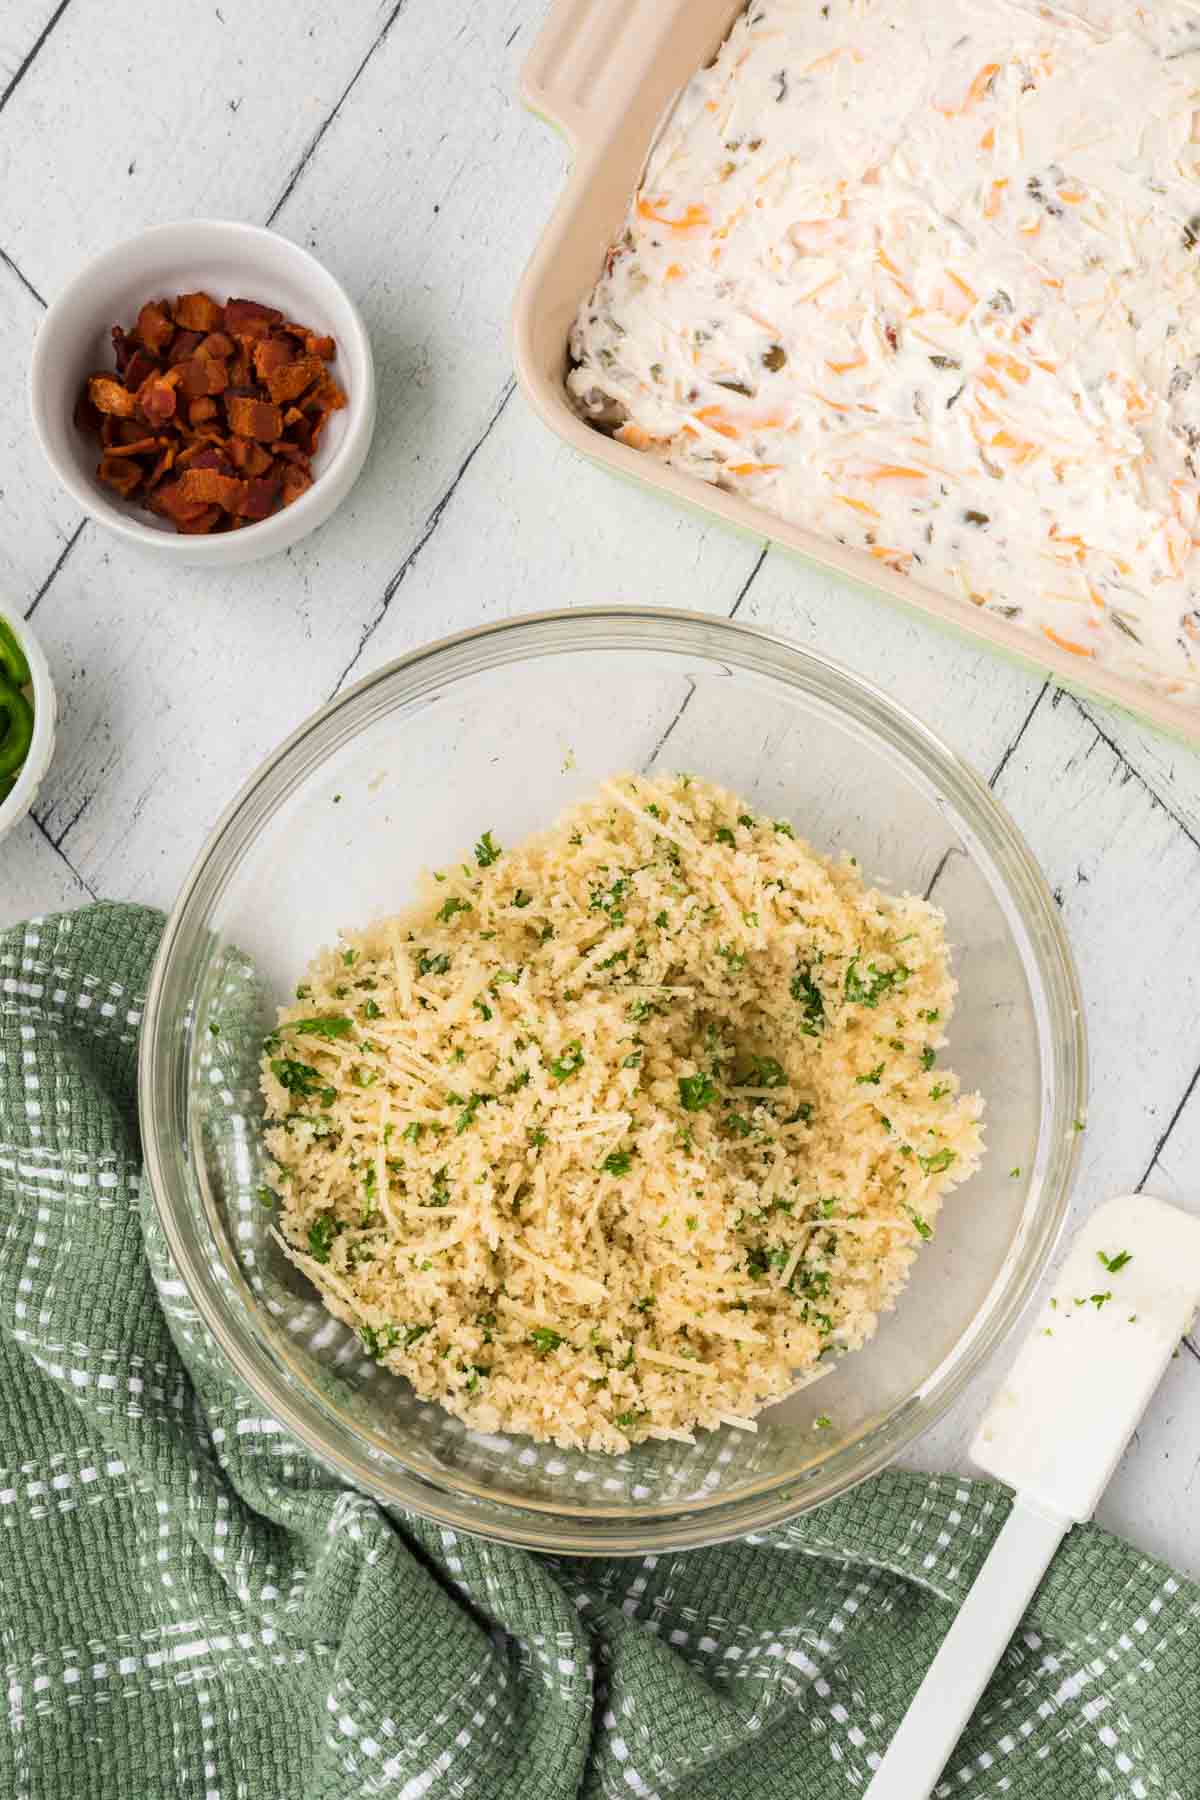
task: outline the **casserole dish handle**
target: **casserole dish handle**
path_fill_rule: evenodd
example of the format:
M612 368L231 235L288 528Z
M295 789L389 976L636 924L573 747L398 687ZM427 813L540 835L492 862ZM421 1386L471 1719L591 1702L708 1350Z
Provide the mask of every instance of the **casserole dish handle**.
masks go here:
M564 132L576 154L624 116L640 79L653 64L659 48L689 5L689 0L554 0L547 21L524 65L521 77L521 96L530 109Z

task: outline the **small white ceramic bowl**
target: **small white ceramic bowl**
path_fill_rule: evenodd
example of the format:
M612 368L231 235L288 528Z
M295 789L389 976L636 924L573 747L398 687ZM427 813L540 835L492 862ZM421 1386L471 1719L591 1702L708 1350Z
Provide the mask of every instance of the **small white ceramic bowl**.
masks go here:
M30 666L34 717L33 736L29 751L13 789L0 804L0 840L30 812L53 755L56 723L56 694L47 661L30 627L0 601L0 617L12 630Z
M35 341L29 382L34 431L55 474L82 509L129 543L171 556L180 563L212 567L251 562L289 547L328 518L352 486L366 458L375 423L375 377L370 341L357 308L335 278L304 249L270 230L234 221L196 220L151 227L107 251L83 268L49 306ZM117 496L97 479L98 445L75 426L73 414L81 386L90 374L115 367L110 332L117 322L129 330L145 301L203 289L221 304L235 296L261 301L336 341L337 357L331 369L347 397L347 407L329 418L313 465L314 483L298 500L253 526L209 536L179 535L168 522Z

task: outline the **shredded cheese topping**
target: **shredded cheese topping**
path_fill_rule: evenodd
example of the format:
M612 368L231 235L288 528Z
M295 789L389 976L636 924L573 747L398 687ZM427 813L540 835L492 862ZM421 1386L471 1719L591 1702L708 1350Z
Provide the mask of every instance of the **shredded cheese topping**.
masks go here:
M1073 5L1001 0L753 0L714 62L687 87L658 141L621 237L574 327L569 388L581 413L628 444L973 606L1015 621L1062 650L1194 704L1200 697L1200 189L1200 14L1193 0L1077 0Z

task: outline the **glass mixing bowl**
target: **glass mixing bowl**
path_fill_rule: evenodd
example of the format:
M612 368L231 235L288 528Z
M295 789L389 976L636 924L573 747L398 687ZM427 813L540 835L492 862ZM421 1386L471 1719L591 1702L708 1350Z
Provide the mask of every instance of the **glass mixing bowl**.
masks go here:
M449 1526L550 1552L625 1554L698 1545L760 1529L832 1497L883 1466L940 1416L1017 1317L1049 1255L1064 1216L1083 1101L1084 1033L1073 966L1054 903L1021 837L985 785L932 734L873 688L817 656L755 629L684 613L625 608L538 615L488 627L417 651L370 677L308 721L264 764L217 824L168 922L150 987L141 1046L140 1095L148 1173L177 1270L216 1341L263 1407L348 1483ZM277 1249L259 1199L261 1110L256 1073L262 1038L316 949L410 900L418 869L454 860L488 828L510 845L616 771L692 770L739 792L757 812L787 818L824 853L855 853L868 880L933 897L945 911L960 993L945 1060L986 1097L987 1154L981 1171L951 1197L899 1303L867 1348L838 1362L821 1382L765 1412L755 1436L730 1428L606 1458L470 1431L375 1364Z

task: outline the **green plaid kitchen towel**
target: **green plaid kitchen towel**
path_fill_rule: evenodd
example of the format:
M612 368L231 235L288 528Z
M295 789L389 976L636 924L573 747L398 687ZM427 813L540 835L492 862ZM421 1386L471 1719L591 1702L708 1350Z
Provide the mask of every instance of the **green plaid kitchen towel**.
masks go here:
M387 1513L312 1464L211 1355L185 1313L141 1183L135 1092L135 1038L161 920L144 909L103 905L0 933L0 1619L8 1727L0 1735L0 1793L9 1800L286 1800L385 1795L401 1800L567 1800L575 1795L716 1800L830 1800L861 1790L1007 1513L1002 1490L955 1477L884 1476L782 1530L712 1551L595 1563L541 1560ZM1084 1527L1067 1538L937 1794L1200 1800L1200 1590L1101 1531Z

